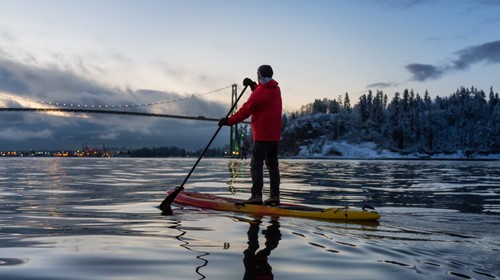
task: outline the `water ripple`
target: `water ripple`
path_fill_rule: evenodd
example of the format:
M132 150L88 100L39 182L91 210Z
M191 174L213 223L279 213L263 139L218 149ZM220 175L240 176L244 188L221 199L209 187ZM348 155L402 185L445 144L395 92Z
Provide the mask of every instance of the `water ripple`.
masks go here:
M500 170L497 162L470 162L282 160L282 199L286 202L297 202L323 207L335 205L373 205L382 215L381 221L373 223L330 222L284 217L276 219L213 211L175 205L173 216L162 216L156 207L165 196L165 191L174 188L185 178L195 159L16 159L0 160L0 279L179 279L239 279L258 275L280 279L498 279L500 268L497 260L500 249L500 223L498 216L500 205ZM249 161L207 158L202 161L186 185L186 189L243 198L248 197L250 184Z

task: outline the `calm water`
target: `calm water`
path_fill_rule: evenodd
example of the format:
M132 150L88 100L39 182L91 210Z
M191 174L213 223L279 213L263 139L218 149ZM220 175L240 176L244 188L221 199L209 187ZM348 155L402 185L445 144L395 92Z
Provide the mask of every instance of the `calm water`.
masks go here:
M218 212L174 205L174 215L163 217L155 207L164 199L164 193L182 182L195 159L122 159L0 158L0 279L273 279L376 279L500 279L500 162L432 161L368 161L282 160L282 200L323 206L334 205L373 205L383 216L378 223L355 224L282 217L276 220L267 217L257 218L242 214ZM249 184L248 161L221 159L203 159L185 189L247 198Z

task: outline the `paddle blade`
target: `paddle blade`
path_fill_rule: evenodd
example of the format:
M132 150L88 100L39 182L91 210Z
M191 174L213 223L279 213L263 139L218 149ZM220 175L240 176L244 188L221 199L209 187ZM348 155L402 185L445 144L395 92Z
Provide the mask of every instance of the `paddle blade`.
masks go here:
M180 192L183 188L184 187L178 187L166 197L160 205L159 208L163 213L171 213L171 209L170 205L172 204L176 197Z
M165 207L164 208L165 210L162 210L161 215L168 216L172 215L173 213L172 209L168 204L166 207L166 210Z

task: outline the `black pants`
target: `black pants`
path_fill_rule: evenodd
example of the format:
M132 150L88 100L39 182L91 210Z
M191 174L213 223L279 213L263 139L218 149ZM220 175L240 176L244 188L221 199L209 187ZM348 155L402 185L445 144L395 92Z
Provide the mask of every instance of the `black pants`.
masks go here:
M264 161L269 171L270 185L270 196L279 196L280 176L278 158L278 151L279 141L254 141L253 148L253 153L250 165L251 165L252 187L251 192L253 196L262 196L263 182L263 167Z

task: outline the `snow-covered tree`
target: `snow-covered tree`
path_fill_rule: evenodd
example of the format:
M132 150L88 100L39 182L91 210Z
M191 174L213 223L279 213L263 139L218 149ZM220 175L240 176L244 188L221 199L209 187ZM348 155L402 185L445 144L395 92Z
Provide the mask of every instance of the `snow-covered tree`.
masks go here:
M382 91L378 91L374 94L370 91L359 98L359 102L351 108L348 94L337 100L317 99L312 103L302 106L300 112L293 112L289 118L284 117L283 142L287 143L284 150L290 154L298 151L298 145L310 143L316 139L344 140L350 142L373 141L381 147L404 153L416 152L429 153L453 153L461 150L471 155L479 153L500 153L500 102L499 95L490 88L487 101L485 92L474 87L469 88L461 87L448 97L441 97L437 96L433 102L426 89L423 98L412 90L405 89L402 94L396 92L390 103L387 96Z

